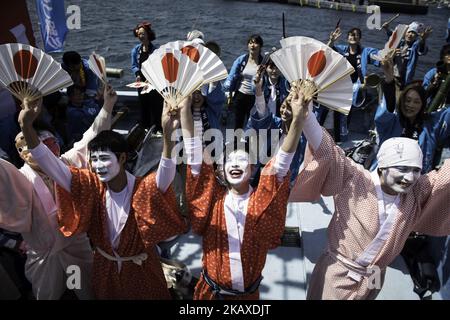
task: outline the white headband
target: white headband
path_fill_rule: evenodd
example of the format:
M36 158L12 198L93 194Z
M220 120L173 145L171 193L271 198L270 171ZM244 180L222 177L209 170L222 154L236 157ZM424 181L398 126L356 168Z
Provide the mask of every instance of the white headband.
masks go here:
M387 140L382 144L378 152L377 156L378 164L378 168L384 168L396 166L403 166L416 167L422 169L422 160L423 156L419 145L417 141L412 139L400 137L395 137Z

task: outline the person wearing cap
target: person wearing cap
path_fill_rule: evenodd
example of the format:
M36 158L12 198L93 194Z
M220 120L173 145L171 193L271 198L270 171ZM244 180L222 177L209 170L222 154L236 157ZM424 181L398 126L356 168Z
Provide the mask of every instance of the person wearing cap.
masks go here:
M263 45L263 40L261 36L257 34L252 34L247 41L248 53L241 55L234 61L227 78L226 79L223 84L223 90L227 96L231 98L231 107L235 114L235 124L234 129L243 128L247 117L248 117L255 102L254 86L253 79L256 74L258 66L262 61L261 49Z
M144 21L138 24L137 24L133 31L134 36L139 39L140 43L134 46L131 52L131 70L136 78L136 82L147 81L141 70L142 63L159 47L151 43L157 38L150 22ZM141 94L142 88L137 89L141 108L141 114L140 123L144 128L149 129L154 126L154 132L160 135L162 131L161 122L161 118L163 106L163 98L155 89L146 94Z
M262 279L261 273L264 267L268 250L278 246L284 230L289 183L289 167L299 140L303 126L305 102L301 94L293 91L292 106L293 119L291 128L281 147L263 170L258 186L254 189L250 185L250 178L253 166L250 154L245 148L227 148L224 157L224 173L226 186L220 184L216 178L210 159L202 156L204 152L201 139L195 133L189 99L185 102L186 106L181 109L181 121L185 149L187 157L186 197L190 213L192 231L203 237L202 275L195 288L194 299L203 299L208 300L219 299L234 300L259 298L259 286Z
M317 260L308 288L307 299L375 299L383 284L387 266L398 256L411 231L415 231L434 236L450 235L450 217L448 205L450 194L450 160L446 161L439 171L432 171L421 176L422 164L422 152L418 143L412 139L401 137L390 138L382 144L377 154L378 166L372 173L347 157L342 149L336 146L332 138L318 123L314 116L310 111L304 126L304 131L308 144L303 167L291 192L289 202L317 201L322 196L333 196L335 210L328 228L327 251Z
M395 77L400 88L401 89L413 81L416 67L418 62L419 56L426 55L428 51L428 47L426 45L426 40L432 32L432 28L429 26L425 26L421 23L415 21L410 23L407 30L396 51L394 59L395 66L394 64ZM384 26L387 33L388 39L392 33L388 26Z
M187 41L191 41L195 43L204 45L205 44L204 39L205 38L203 32L202 32L198 30L193 30L187 33L186 39Z

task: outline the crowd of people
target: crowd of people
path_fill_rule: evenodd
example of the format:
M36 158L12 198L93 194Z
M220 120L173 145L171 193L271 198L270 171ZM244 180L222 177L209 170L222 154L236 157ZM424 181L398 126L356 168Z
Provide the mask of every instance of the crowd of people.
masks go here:
M349 117L333 111L305 97L298 82L289 83L263 48L263 37L255 33L247 38L248 51L235 60L226 79L204 85L176 106L170 106L156 90L137 89L141 111L139 126L163 142L157 170L142 176L135 176L128 169L129 145L124 136L112 129L111 117L118 98L111 85L103 86L89 67L87 60L74 51L63 53L62 65L74 82L65 95L58 93L33 101L24 99L14 119L13 111L0 126L2 132L0 154L0 281L9 287L3 299L62 299L71 294L80 299L173 299L160 258L176 258L161 252L160 244L190 230L202 238L202 270L193 295L194 299L259 299L259 288L268 251L280 245L284 230L288 201L316 201L322 196L333 196L335 208L328 230L327 247L315 266L308 288L307 299L375 299L381 288L370 285L371 269L379 267L382 286L387 266L400 254L411 234L445 236L450 234L449 198L450 194L450 160L441 161L442 150L450 146L449 108L450 43L443 43L439 63L421 79L414 79L420 56L428 52L426 41L433 31L419 22L411 22L399 46L381 61L375 58L381 49L361 46L362 30L354 27L347 34L346 44L336 44L342 33L339 26L331 31L327 45L346 58L355 70L350 76L353 86L353 99ZM368 64L379 69L380 79L376 109L370 126L377 132L378 151L373 161L363 166L347 156L340 143L348 139L350 124L361 105L359 96L368 84ZM143 21L132 30L139 42L131 51L131 71L137 82L146 82L141 65L158 48L151 23ZM220 56L220 46L196 29L188 33L186 40L206 47ZM78 287L70 291L67 285L69 266L78 266L82 276ZM243 133L232 138L207 140L210 128L222 133L226 128ZM268 160L255 159L252 136L255 131L260 149L267 149ZM177 172L183 171L184 197L178 197L174 182ZM179 156L172 151L181 142L186 163L179 165ZM334 128L323 128L330 115L333 119ZM388 25L383 25L388 39L392 32ZM265 129L269 134L259 137L257 133ZM226 118L233 114L234 124ZM207 154L212 144L214 152Z

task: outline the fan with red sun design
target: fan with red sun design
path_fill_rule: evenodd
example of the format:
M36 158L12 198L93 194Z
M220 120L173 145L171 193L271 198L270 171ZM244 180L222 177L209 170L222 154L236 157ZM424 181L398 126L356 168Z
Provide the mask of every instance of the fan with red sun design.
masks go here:
M147 80L162 96L171 107L172 110L176 109L180 102L185 98L201 87L204 82L203 72L200 69L198 64L193 62L190 57L179 50L167 47L163 47L154 51L142 65L141 70Z
M401 40L406 32L408 28L408 25L400 24L395 28L395 29L386 43L384 49L380 50L376 55L371 55L371 58L380 61L382 61L388 58L398 46L399 45Z
M200 69L203 73L204 80L204 84L222 80L228 76L227 70L225 66L218 56L212 51L206 47L201 44L196 43L189 41L173 41L175 42L170 42L160 47L161 48L171 48L180 51L191 59L194 63L198 64Z
M51 56L36 48L25 44L13 43L0 45L0 84L13 94L16 98L22 101L26 98L34 100L69 86L73 84L71 77Z
M98 55L94 52L90 55L88 63L89 67L97 77L101 80L103 84L107 85L107 78L106 71L105 60L102 56Z
M349 113L352 102L352 97L353 85L350 76L355 70L348 61L341 55L322 43L314 39L306 37L293 37L284 39L281 42L282 48L272 53L270 57L275 64L287 80L293 85L300 86L302 92L307 99L312 98L321 104L331 109L345 114Z

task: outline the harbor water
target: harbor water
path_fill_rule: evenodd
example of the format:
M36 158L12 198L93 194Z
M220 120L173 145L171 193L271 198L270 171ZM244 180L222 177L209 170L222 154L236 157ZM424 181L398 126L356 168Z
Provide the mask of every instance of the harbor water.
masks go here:
M86 57L93 51L105 57L107 67L124 68L124 76L120 79L112 79L112 84L118 89L124 89L125 84L135 81L130 69L131 65L130 51L138 42L131 31L135 25L142 20L150 21L157 37L154 43L159 45L176 40L184 40L190 30L197 29L203 32L207 41L214 40L221 46L223 61L229 70L235 58L246 51L246 40L250 34L259 33L263 37L264 45L263 50L269 50L273 47L280 47L279 42L282 36L282 13L285 13L286 36L308 36L325 42L339 19L343 33L339 41L345 43L346 33L352 27L362 28L362 45L378 48L382 48L387 39L384 31L369 30L366 24L369 14L323 9L276 3L262 3L249 1L205 0L184 1L180 0L113 0L105 1L91 0L65 0L66 5L78 5L81 10L81 28L77 30L70 30L66 38L64 50L75 50ZM419 79L438 61L440 48L445 42L449 9L431 7L427 15L409 15L403 14L393 23L392 28L398 23L407 24L415 20L431 26L434 30L428 41L429 53L420 58L415 77ZM35 0L27 0L33 25L37 26ZM38 28L35 26L35 33L39 46L42 42ZM393 14L383 14L381 21L387 21ZM54 57L60 60L61 54L55 52Z

